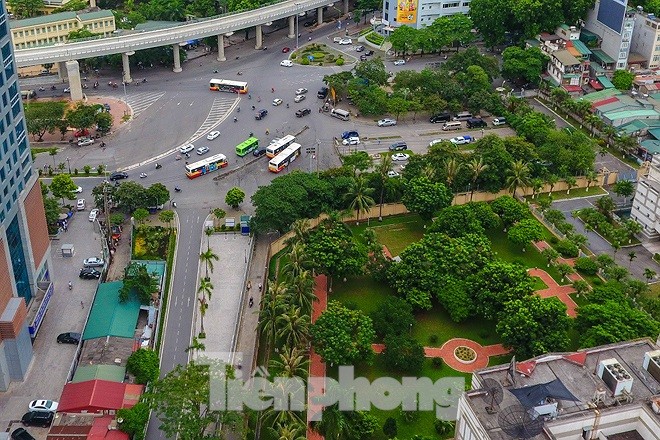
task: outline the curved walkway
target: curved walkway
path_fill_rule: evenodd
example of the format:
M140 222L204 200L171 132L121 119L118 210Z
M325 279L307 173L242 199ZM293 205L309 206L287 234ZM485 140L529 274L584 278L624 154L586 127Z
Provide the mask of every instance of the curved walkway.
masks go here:
M575 289L570 285L560 285L544 270L536 268L528 270L528 274L531 276L540 278L548 287L548 288L534 292L543 298L556 297L566 305L567 309L567 314L573 318L577 316L576 310L578 306L568 294L575 293Z

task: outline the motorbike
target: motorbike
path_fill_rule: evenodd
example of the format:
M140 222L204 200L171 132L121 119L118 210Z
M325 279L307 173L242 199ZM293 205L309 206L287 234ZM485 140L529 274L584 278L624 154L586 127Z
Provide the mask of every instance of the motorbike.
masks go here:
M54 85L52 85L51 88L51 90L55 90L58 88Z
M70 280L68 284L69 290L72 290L72 283Z
M146 178L147 176L147 174L143 172L143 173L140 174L140 178Z
M237 107L237 112L240 112L240 107Z
M240 72L239 70L237 73L238 76L241 76L242 74L241 70Z
M174 188L175 192L179 193L177 192L181 192L181 188L177 186Z
M178 155L175 156L175 160L177 160L177 161L182 159L181 155L176 154Z
M41 91L45 91L45 88L43 87L39 87L39 89L37 90Z
M158 169L162 168L162 165L158 163L157 162L155 168Z
M237 117L234 117L233 120L235 124L238 120Z

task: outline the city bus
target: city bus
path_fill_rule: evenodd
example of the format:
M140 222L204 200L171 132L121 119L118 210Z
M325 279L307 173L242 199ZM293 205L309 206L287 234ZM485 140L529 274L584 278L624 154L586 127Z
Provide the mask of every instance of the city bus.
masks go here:
M221 79L211 79L209 87L211 91L218 91L235 93L240 94L248 94L248 86L247 82L229 80Z
M250 137L235 147L235 151L238 156L242 157L257 149L259 146L259 142L258 138L254 137Z
M274 158L269 161L269 171L276 173L280 172L292 162L300 155L301 151L301 145L297 143L293 143L285 149Z
M267 157L272 158L288 147L295 142L296 139L295 136L287 135L282 138L272 141L266 149L266 153Z
M185 166L187 178L192 179L198 177L228 166L228 162L224 154L217 154Z

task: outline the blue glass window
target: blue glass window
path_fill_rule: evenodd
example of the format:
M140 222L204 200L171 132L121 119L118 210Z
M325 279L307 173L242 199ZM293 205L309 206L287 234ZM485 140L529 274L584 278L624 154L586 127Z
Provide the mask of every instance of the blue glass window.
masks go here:
M22 239L17 214L8 226L6 233L8 246L14 274L14 279L18 294L18 296L24 298L27 304L31 302L32 294L30 287L27 267L27 263L23 247Z

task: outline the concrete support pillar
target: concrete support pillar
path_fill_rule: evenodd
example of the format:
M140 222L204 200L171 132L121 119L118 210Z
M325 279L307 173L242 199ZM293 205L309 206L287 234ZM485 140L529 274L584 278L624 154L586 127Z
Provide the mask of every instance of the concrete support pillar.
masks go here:
M68 75L66 67L66 62L59 62L57 63L58 71L58 78L62 80L66 80L68 79Z
M343 3L343 14L345 15L349 13L349 0L344 0Z
M317 7L317 24L319 25L323 23L323 7L319 7L318 9Z
M75 60L65 62L65 68L69 80L70 96L73 101L79 101L83 99L83 95L80 75L79 68L79 63Z
M291 39L295 38L296 29L295 28L296 16L290 16L288 19L288 28L289 26L288 33L288 38Z
M131 83L132 81L130 70L129 56L134 54L134 52L125 52L127 53L122 53L122 59L123 77L123 81L126 83Z
M222 34L217 36L218 44L218 52L217 61L226 61L226 59L224 49L224 34Z
M256 38L255 49L257 50L262 49L263 43L263 36L262 29L261 25L257 25L256 27L255 25L256 34Z
M178 73L182 72L181 64L180 59L180 52L179 54L180 47L178 43L172 45L173 50L173 54L174 64L173 72Z

